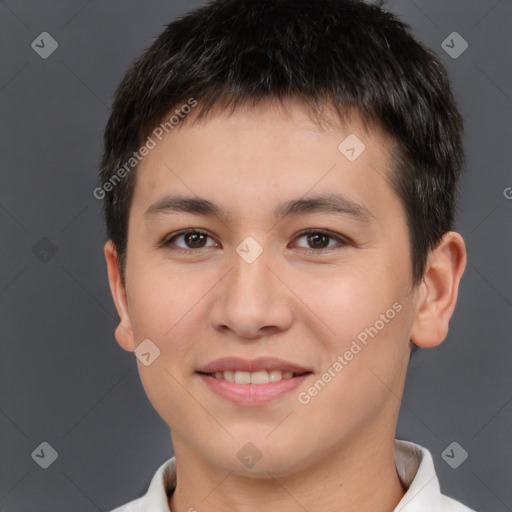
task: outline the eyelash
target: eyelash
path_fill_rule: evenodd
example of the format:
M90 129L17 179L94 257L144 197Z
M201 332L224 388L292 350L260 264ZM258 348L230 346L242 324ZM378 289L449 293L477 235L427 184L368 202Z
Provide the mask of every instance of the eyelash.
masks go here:
M350 245L350 242L344 238L329 231L317 229L308 229L298 233L296 238L301 238L310 234L320 234L334 240L339 244L337 246L315 249L299 248L300 251L308 255L319 254L330 252L334 249L341 248ZM198 229L187 229L175 233L163 240L160 246L176 252L187 254L203 249L208 249L212 247L201 247L197 249L186 249L179 247L171 247L174 240L177 238L190 234L198 234L207 236L211 238L208 232Z

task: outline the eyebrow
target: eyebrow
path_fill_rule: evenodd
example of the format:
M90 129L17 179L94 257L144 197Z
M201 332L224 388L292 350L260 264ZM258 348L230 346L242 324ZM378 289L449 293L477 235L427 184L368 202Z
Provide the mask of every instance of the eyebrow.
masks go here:
M279 220L288 216L303 215L310 213L325 213L351 217L364 222L370 222L376 218L368 208L343 194L326 193L310 197L291 200L277 205L273 213L275 218ZM205 216L216 216L222 218L229 219L232 215L220 206L204 198L178 195L166 195L150 206L144 213L144 217L148 219L163 215L181 212Z

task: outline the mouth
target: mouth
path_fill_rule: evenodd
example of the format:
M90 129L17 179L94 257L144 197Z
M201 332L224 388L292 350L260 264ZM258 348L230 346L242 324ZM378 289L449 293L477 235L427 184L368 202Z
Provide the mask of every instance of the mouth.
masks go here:
M252 384L261 385L280 381L284 379L290 379L312 373L308 371L298 372L275 370L261 370L252 372L240 370L229 370L225 371L219 371L210 373L198 372L200 374L209 376L217 379L221 379L228 382L239 384Z
M263 357L253 360L232 357L215 360L195 371L209 390L221 397L241 406L257 406L262 405L288 394L302 384L314 372L310 369L285 360L268 357Z

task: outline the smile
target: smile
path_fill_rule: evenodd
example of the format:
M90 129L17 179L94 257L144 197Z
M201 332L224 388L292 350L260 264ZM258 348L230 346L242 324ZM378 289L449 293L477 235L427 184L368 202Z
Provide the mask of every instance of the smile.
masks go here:
M239 384L267 384L270 382L276 382L285 379L289 379L299 375L289 371L283 372L279 370L263 370L252 372L236 370L230 371L216 372L208 375L210 375L218 379L222 379L229 382L233 382Z
M291 393L306 380L310 378L313 374L309 372L296 375L291 371L283 372L276 370L268 371L260 370L255 372L239 371L229 371L210 373L204 373L198 372L197 375L211 392L225 400L240 406L249 407L261 406L287 396L296 396ZM238 381L226 379L238 379Z

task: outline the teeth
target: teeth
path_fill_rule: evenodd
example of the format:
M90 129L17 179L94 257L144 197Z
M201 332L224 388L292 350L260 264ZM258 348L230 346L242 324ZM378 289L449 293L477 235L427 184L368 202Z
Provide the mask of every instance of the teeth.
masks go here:
M282 379L283 377L282 372L278 370L271 370L273 371L269 372L269 380L270 382L274 382ZM286 372L287 374L290 372Z
M242 371L235 371L234 374L234 379L235 383L240 384L247 384L251 382L251 374L250 372Z
M262 371L252 372L250 375L250 382L253 384L267 384L269 381L269 375L266 371Z
M222 378L230 382L235 382L235 372L231 371L225 371L222 375L222 372L217 372L219 373L219 377L217 378Z
M221 379L239 384L266 384L270 382L275 382L284 379L288 379L293 377L293 372L289 371L285 372L281 372L280 370L276 370L268 371L263 370L254 372L240 371L232 371L216 372L213 374L215 378Z

